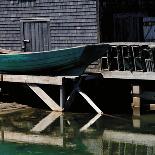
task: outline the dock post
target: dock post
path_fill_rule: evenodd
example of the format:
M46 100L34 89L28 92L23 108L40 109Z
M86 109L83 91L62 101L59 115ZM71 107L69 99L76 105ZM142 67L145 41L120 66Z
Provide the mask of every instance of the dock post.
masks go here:
M63 118L64 120L63 115L61 115L60 118L60 132L62 136L64 133L64 123Z
M139 118L140 114L140 95L141 91L140 90L140 86L138 85L133 85L132 88L132 93L133 101L132 105L133 111L133 116L138 116Z
M63 77L62 80L62 84L60 86L60 106L63 110L64 107L65 99L65 77Z
M133 121L133 127L136 128L140 128L141 124L141 122L140 117L135 117L134 115L132 119Z

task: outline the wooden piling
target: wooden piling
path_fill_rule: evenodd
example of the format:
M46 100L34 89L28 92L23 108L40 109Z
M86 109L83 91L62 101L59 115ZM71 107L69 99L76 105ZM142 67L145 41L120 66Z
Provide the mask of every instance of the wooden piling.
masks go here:
M63 110L65 102L66 101L65 96L65 78L62 78L62 84L60 86L60 106Z
M132 104L133 112L133 116L140 116L140 92L141 94L140 86L138 85L133 85L132 88L132 94L133 100Z
M98 106L91 100L89 96L88 96L83 92L79 90L78 92L87 102L98 114L103 114L103 112L98 108L100 107L96 107Z

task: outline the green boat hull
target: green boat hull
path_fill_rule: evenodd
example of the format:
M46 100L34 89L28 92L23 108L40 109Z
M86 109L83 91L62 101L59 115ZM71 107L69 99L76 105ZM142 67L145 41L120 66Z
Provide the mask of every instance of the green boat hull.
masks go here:
M41 52L27 53L5 54L0 54L0 72L6 73L21 74L51 74L58 75L62 74L64 75L71 74L80 75L90 63L96 60L104 54L108 48L108 45L104 44L100 45L90 45L78 47L69 48L57 50L47 51Z

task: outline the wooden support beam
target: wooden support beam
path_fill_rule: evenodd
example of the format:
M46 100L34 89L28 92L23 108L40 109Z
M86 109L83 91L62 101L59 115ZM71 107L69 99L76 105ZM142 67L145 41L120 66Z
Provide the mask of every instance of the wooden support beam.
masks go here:
M103 77L103 78L112 79L122 79L137 80L155 80L155 72L144 72L140 71L142 72L138 71L140 72L132 71L134 72L128 71L107 71L103 70L101 73Z
M89 122L82 127L80 128L80 132L87 130L90 126L96 122L102 115L101 114L97 114L96 116L92 118Z
M150 110L155 110L155 104L150 104Z
M60 86L60 107L63 108L64 108L65 100L66 100L65 97L65 78L62 78L62 84Z
M57 77L43 76L39 76L23 75L7 75L3 74L2 76L1 74L1 81L8 82L12 82L27 83L33 83L42 84L46 84L61 85L62 83L62 77Z
M103 113L95 104L89 97L88 95L87 95L83 92L79 90L78 89L78 93L87 101L98 114L103 114Z
M140 101L141 103L140 96L141 92L140 87L139 85L133 85L132 90L133 101L132 105L133 109L133 116L140 116Z
M63 79L74 79L78 77L79 76L46 76L28 75L14 75L4 74L0 74L0 81L5 82L25 83L41 98L52 110L58 111L62 111L62 110L64 107L65 102L66 98L65 97L64 82L65 80ZM59 85L60 87L60 107L42 90L37 86L33 84L42 84ZM39 94L43 94L43 96L41 95ZM48 100L50 101L47 101Z
M59 106L58 105L55 101L48 96L41 88L34 84L28 84L28 85L33 91L34 92L49 106L53 111L63 111L63 109Z
M66 78L73 79L77 77L77 76L37 76L33 75L35 76L29 75L12 75L4 74L0 74L0 81L9 82L27 83L45 84L61 85L62 85L62 80L64 77Z
M64 119L62 114L60 117L60 132L62 136L64 132Z
M62 115L62 112L58 112L52 111L49 115L44 118L30 130L33 132L40 132L44 130L50 125L58 118Z
M140 128L141 123L140 118L141 117L133 117L133 127L136 128Z
M134 97L133 95L133 101L132 105L135 109L135 107L140 107L140 97Z
M138 85L133 85L133 90L132 88L133 95L140 95L140 86Z
M136 117L138 116L139 118L140 114L140 107L133 107L133 116L137 116Z

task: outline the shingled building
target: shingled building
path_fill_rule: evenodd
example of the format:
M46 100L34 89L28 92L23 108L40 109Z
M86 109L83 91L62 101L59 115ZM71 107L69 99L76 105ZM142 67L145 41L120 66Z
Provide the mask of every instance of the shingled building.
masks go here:
M126 41L155 41L155 12L154 14L155 2L152 0L0 0L0 47L7 49L29 51L41 51L45 50L63 48L77 46L85 44L91 44L101 42Z
M0 3L0 46L1 48L17 50L30 51L38 51L76 46L83 44L88 44L97 43L97 33L96 10L96 0L1 0Z
M154 12L155 5L155 1L153 0L99 0L98 3L99 8L98 13L99 25L100 41L102 42L106 42L106 41L110 42L119 41L119 42L130 41L134 42L139 41L155 41L155 10Z

